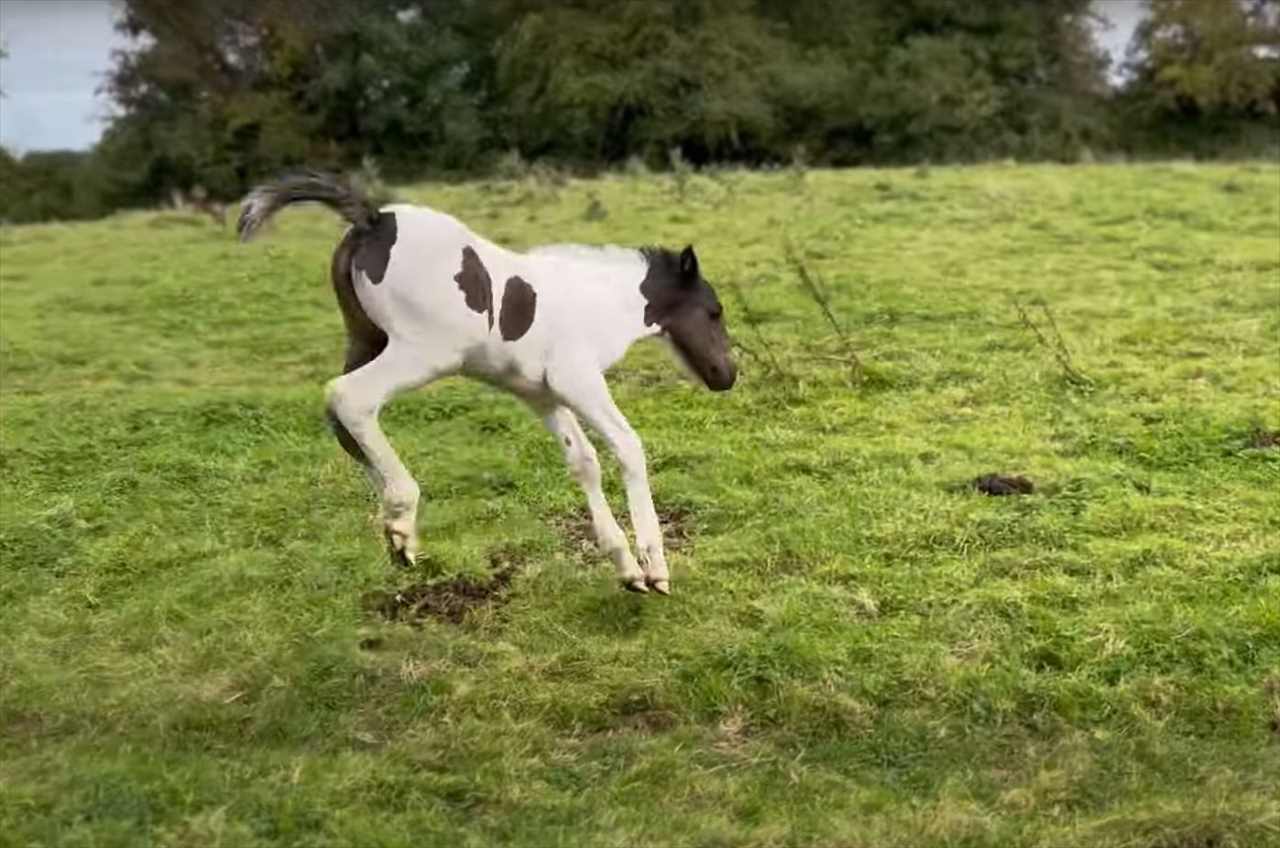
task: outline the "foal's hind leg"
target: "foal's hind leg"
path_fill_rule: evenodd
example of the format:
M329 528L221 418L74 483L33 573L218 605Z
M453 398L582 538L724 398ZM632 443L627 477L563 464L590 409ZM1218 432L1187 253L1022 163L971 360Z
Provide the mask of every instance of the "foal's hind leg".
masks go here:
M350 335L343 371L343 375L348 374L372 361L385 349L387 342L385 335L380 338L359 334ZM326 409L328 420L341 447L368 472L375 485L380 485L373 476L371 463L359 445L334 412L330 403Z
M332 381L327 386L328 413L337 421L339 440L348 451L365 465L381 497L385 536L393 558L403 565L412 565L417 554L416 513L420 489L397 455L378 424L377 417L382 406L397 394L423 385L456 369L456 357L441 356L419 346L392 341L375 359Z

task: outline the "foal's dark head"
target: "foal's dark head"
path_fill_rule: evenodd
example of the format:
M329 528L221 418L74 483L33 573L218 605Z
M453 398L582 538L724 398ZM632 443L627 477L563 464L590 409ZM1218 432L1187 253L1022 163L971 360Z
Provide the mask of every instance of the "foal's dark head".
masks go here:
M732 387L736 378L736 368L731 355L731 344L722 319L722 307L712 287L701 275L693 248L689 245L680 254L657 248L645 248L643 253L648 262L648 271L640 289L647 302L644 317L646 326L659 325L686 363L712 391L723 391Z

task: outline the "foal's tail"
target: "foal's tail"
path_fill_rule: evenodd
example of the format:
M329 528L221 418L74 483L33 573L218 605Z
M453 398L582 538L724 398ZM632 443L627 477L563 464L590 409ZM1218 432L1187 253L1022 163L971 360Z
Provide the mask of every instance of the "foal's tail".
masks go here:
M274 181L261 184L252 189L244 200L236 231L242 241L249 241L267 220L284 207L293 203L310 201L322 203L332 209L360 230L374 226L380 214L376 206L363 192L336 176L317 171L308 170L282 177Z

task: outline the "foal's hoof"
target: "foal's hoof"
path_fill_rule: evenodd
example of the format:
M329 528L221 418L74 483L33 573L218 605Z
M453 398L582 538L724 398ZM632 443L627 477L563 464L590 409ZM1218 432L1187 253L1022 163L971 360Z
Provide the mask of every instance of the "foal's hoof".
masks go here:
M388 552L393 565L403 568L412 568L416 560L416 552L409 543L408 539L398 532L388 531L386 537Z
M623 582L623 588L629 592L644 593L648 593L648 587L643 578L636 578Z
M660 579L649 582L649 586L656 592L662 595L667 596L671 595L669 581L665 579Z

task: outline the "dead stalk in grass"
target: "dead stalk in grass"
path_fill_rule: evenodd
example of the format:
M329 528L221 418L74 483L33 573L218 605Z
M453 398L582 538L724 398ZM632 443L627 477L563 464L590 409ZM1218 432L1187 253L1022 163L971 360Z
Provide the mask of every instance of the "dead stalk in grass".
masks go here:
M825 284L817 274L810 271L804 261L796 251L792 242L786 244L786 259L796 274L805 293L816 303L828 322L833 328L843 350L843 356L823 355L822 359L842 361L850 370L850 382L852 386L860 385L865 379L865 370L861 359L852 340L845 329L837 319L831 307L830 297Z
M759 316L752 308L740 286L730 281L726 286L737 302L742 321L751 331L763 354L736 339L733 340L733 346L764 366L767 373L775 375L794 385L797 381L794 376L784 368L772 345L762 331Z
M1074 366L1072 355L1059 329L1054 315L1046 302L1038 301L1031 305L1040 307L1049 331L1049 336L1033 321L1026 307L1014 297L1012 302L1022 325L1033 333L1039 344L1052 354L1060 367L1067 382L1074 387L1083 390L1091 390L1094 386L1094 381Z

